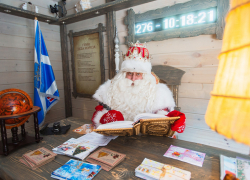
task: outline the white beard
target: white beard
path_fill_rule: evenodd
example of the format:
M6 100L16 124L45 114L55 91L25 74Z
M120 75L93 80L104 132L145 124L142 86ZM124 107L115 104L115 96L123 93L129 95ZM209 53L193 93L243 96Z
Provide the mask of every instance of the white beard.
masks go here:
M143 79L134 81L134 82L129 79L126 78L126 72L121 72L114 77L108 90L107 97L108 102L107 105L111 107L111 109L120 111L123 114L125 121L133 121L135 116L138 114L143 113L152 113L152 108L155 97L156 91L156 85L155 78L150 74L143 74Z

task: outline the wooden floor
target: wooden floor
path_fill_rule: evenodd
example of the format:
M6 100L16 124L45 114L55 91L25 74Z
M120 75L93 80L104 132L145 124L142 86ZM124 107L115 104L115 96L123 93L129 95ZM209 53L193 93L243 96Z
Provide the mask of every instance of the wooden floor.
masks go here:
M238 156L248 158L248 156L204 145L164 137L148 136L133 136L129 137L119 137L111 142L105 147L110 149L127 155L125 160L109 172L102 170L98 173L94 179L106 180L117 179L140 179L135 176L135 169L143 160L145 158L151 159L159 162L168 164L184 170L190 171L191 173L192 180L219 180L220 174L220 166L219 155L222 154L226 156L234 157ZM70 157L61 155L57 155L55 160L35 170L31 170L21 163L20 164L19 160L23 154L29 151L34 150L40 147L44 147L51 150L53 148L61 144L72 137L77 138L81 135L72 132L72 130L88 122L78 118L63 119L61 125L71 124L71 128L66 135L57 135L43 136L44 138L42 142L24 147L14 152L7 156L0 156L0 179L6 179L29 180L34 179L39 180L52 179L50 176L51 172L58 168L68 161ZM205 153L207 153L202 167L195 166L187 163L164 157L163 155L167 150L171 144L177 146ZM29 134L33 133L30 130Z

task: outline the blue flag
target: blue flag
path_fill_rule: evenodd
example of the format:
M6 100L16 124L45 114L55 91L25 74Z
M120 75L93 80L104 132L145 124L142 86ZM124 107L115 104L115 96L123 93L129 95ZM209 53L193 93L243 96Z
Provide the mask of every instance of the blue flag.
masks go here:
M55 80L55 79L52 67L49 58L45 43L40 28L39 23L36 19L35 22L35 43L34 56L35 54L34 63L34 106L38 106L42 109L41 110L38 114L38 123L40 127L43 123L45 119L46 114L50 108L58 102L60 98L59 99L59 94Z

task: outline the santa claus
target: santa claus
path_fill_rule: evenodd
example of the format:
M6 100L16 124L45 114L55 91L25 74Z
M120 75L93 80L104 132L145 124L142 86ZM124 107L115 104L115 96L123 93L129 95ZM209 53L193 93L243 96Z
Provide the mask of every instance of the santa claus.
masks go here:
M121 71L111 80L109 80L99 87L93 96L100 104L95 108L96 110L93 115L92 121L96 128L101 124L117 121L133 121L135 116L141 113L147 113L162 114L170 116L183 116L180 120L176 121L172 129L176 131L180 130L179 132L183 131L185 127L185 114L174 111L175 104L172 93L165 84L159 83L159 79L151 72L152 66L151 67L149 52L144 44L137 42L138 43L132 44L124 58L124 60L121 65Z

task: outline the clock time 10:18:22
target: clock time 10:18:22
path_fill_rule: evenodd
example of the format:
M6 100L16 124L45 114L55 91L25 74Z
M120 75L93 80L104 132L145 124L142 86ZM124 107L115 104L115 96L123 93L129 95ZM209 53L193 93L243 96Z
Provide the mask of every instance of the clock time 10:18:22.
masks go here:
M181 14L169 17L156 19L145 22L136 23L135 26L135 34L141 34L154 32L159 31L168 30L176 28L181 28L185 27L192 26L198 25L211 23L215 23L217 19L216 11L216 7L212 8L196 11L185 14Z

